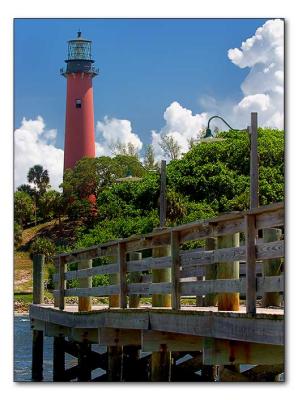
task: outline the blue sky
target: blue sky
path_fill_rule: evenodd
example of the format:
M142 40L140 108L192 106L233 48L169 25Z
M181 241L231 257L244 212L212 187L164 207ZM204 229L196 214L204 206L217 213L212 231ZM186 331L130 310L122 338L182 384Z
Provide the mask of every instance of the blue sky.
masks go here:
M115 118L130 120L134 131L138 133L143 143L149 143L152 129L159 130L163 125L163 112L174 100L196 113L204 111L199 101L201 96L215 97L219 100L239 101L242 95L240 85L247 73L247 68L241 69L232 64L227 55L228 49L240 46L242 41L253 35L256 29L264 23L266 19L26 19L16 19L14 27L14 53L15 127L19 126L23 117L33 119L41 114L48 128L55 128L58 132L56 145L63 149L66 81L59 74L59 68L64 66L67 52L67 40L74 38L78 29L81 29L83 36L93 41L93 55L101 74L94 81L94 99L95 121L102 120L105 115Z
M246 128L250 121L250 112L258 112L260 126L283 128L284 22L279 19L268 20L264 19L16 19L14 25L14 94L15 128L15 181L17 185L25 182L28 169L35 164L43 164L49 171L53 186L57 187L62 182L66 88L66 81L59 72L67 55L67 40L75 38L79 28L84 37L93 41L92 54L101 73L94 80L94 102L96 137L96 156L110 155L112 146L119 141L126 146L131 142L142 158L146 145L152 144L157 161L166 157L160 145L162 136L171 136L180 146L182 154L188 151L190 139L199 140L210 116L220 114L235 128Z

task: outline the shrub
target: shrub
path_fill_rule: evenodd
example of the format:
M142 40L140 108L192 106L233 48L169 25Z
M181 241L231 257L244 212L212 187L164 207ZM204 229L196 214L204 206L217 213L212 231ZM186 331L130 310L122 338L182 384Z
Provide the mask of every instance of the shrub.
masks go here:
M47 262L51 261L52 256L55 254L55 247L54 243L50 240L46 238L42 237L39 237L35 239L31 245L30 250L30 254L32 258L34 254L44 254L45 256L45 261Z

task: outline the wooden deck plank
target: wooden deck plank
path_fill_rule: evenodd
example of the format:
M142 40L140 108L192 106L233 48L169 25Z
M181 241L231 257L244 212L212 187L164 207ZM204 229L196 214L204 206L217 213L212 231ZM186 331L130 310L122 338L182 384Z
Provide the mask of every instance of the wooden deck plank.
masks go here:
M50 322L56 324L74 328L102 328L106 327L120 329L141 329L146 330L150 329L158 331L170 332L193 335L243 341L248 342L263 343L280 345L284 345L284 319L282 314L282 310L270 309L261 309L253 318L245 313L245 309L243 306L239 312L227 312L229 311L218 312L216 307L185 307L178 311L163 308L114 309L110 310L103 307L98 307L91 312L78 312L76 307L67 306L64 311L45 305L30 305L30 318Z

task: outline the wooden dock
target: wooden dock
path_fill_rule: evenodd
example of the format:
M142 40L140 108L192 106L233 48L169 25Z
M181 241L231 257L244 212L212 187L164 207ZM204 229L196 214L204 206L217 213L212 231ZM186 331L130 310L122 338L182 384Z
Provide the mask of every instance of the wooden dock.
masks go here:
M135 236L55 256L56 274L55 307L43 304L39 294L35 295L35 303L29 308L33 334L33 351L32 374L34 380L42 380L42 360L40 356L44 335L54 337L54 380L59 381L77 380L82 381L203 381L226 380L245 381L258 380L257 376L275 379L284 369L284 315L282 294L284 290L284 242L283 238L284 220L284 203L278 203L245 212L235 212L177 227L159 229L147 235ZM110 274L112 285L92 287L92 277L101 274ZM77 357L78 364L70 370L65 370L65 352ZM108 307L92 305L92 297L110 297ZM78 305L66 305L65 298L76 295L79 299ZM106 346L107 351L100 355L91 347L97 345ZM241 364L258 365L254 368L242 373L239 368ZM183 299L196 297L196 306L186 306ZM140 297L152 298L151 305L141 306ZM99 377L93 379L91 371L101 368L104 373ZM69 288L68 282L76 279L80 287ZM77 269L69 271L69 266L74 263ZM40 282L33 285L40 289ZM186 361L180 361L187 355Z

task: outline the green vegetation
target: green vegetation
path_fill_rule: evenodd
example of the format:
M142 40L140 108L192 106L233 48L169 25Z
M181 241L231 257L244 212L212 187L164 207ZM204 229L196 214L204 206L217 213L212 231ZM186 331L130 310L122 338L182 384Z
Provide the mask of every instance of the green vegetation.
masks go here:
M117 238L146 233L159 225L159 193L160 179L152 146L148 146L143 165L133 151L124 151L114 157L99 157L94 159L84 158L77 163L73 170L66 170L62 184L63 194L50 189L48 172L40 166L33 166L28 173L28 181L35 185L34 191L29 185L22 185L15 194L15 220L21 227L34 219L34 198L37 193L36 205L38 218L42 220L59 218L61 235L65 234L61 221L62 217L77 223L73 236L72 243L54 241L59 250L71 247L85 247ZM249 205L249 186L250 148L249 137L246 132L229 131L217 134L225 140L206 143L191 144L190 149L181 159L174 159L167 165L167 225L171 226L211 217L219 213L247 209ZM284 200L284 131L268 129L259 129L259 146L260 168L259 172L260 194L260 205ZM15 242L19 242L20 230L17 226ZM140 180L120 180L128 176L136 177Z
M113 157L86 158L79 161L73 170L66 170L62 184L63 194L50 188L48 172L40 166L33 166L28 173L28 182L35 186L25 185L20 186L15 194L15 246L20 246L23 228L23 240L28 231L25 226L35 221L44 222L52 219L52 225L36 231L27 243L26 252L31 247L31 252L47 252L49 258L54 252L69 251L74 248L81 248L136 234L144 234L150 232L159 225L159 196L160 178L152 146L147 147L143 166L134 151L128 149ZM212 217L220 213L236 210L246 210L249 206L249 190L250 148L249 137L246 132L229 131L217 134L225 140L199 144L191 143L190 150L179 159L173 156L167 167L167 225L171 226ZM260 160L259 181L259 192L260 206L284 200L284 132L270 129L259 129L259 156ZM94 285L107 284L107 277L103 276L94 281ZM130 176L140 178L139 180L132 179L118 180ZM52 286L51 277L53 272L49 269L49 282Z
M30 253L32 257L34 254L44 254L45 256L45 261L48 262L52 260L50 259L54 256L55 252L55 247L54 243L50 240L44 237L38 237L36 238L35 238L31 245L30 249Z

